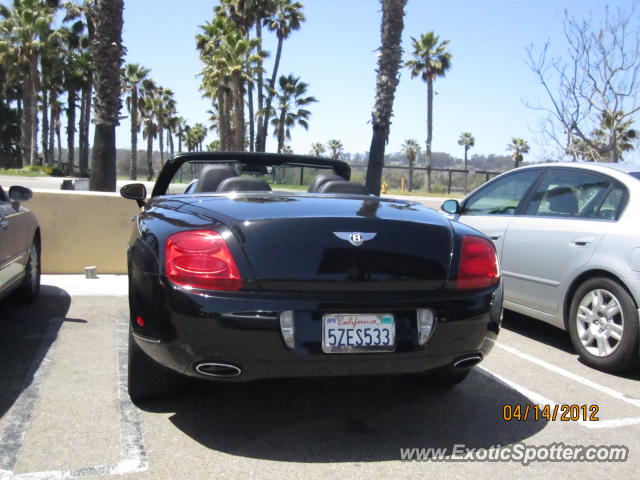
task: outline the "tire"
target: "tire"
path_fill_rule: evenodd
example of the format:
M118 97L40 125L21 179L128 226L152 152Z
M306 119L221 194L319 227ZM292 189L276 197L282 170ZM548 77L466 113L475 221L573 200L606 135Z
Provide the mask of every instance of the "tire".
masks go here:
M160 365L148 357L137 344L130 329L129 333L128 348L128 394L135 405L144 400L163 397L170 397L178 393L184 381L179 375Z
M572 343L585 364L597 369L610 372L620 372L631 369L638 364L638 345L639 325L638 310L632 297L617 281L604 277L597 277L585 281L574 293L569 314L568 325Z
M35 240L31 246L29 256L26 267L24 280L22 284L18 289L17 294L22 301L29 303L34 301L38 297L40 289L41 266L40 261L40 251Z

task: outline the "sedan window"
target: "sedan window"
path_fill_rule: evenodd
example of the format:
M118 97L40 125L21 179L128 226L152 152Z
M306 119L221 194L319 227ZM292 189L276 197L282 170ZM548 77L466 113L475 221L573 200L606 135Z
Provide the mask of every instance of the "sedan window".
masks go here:
M496 180L490 183L475 194L466 202L463 213L469 215L479 215L494 214L513 215L519 204L540 174L540 170L527 170L514 173Z
M609 179L599 175L568 169L551 169L537 189L526 211L526 215L586 218L596 218L600 206L612 183Z

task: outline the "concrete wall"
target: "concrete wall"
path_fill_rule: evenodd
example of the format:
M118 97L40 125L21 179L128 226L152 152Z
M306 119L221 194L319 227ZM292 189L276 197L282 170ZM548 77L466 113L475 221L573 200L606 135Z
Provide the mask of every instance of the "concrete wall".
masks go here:
M133 226L131 219L139 210L135 202L121 197L116 193L34 190L33 198L23 205L36 215L41 228L42 244L42 271L46 274L83 274L85 266L96 266L98 274L117 273L126 273L126 248Z

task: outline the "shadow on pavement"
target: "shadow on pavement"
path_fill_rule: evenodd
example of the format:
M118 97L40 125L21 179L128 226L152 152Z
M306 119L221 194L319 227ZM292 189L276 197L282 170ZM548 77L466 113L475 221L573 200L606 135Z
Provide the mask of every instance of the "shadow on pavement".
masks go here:
M467 448L509 444L529 438L546 426L544 422L505 422L502 417L504 404L519 404L532 403L529 399L485 374L474 372L464 382L449 391L430 389L425 380L406 377L371 377L276 380L201 387L202 392L173 399L157 400L144 406L147 411L175 412L169 419L177 428L206 447L230 454L262 459L297 462L363 462L400 460L400 448L452 447L456 444L465 444Z
M571 342L568 332L536 319L517 313L505 310L503 322L503 327L518 334L525 336L537 342L543 343L578 357Z
M39 298L31 304L24 304L11 296L0 302L0 418L8 411L25 388L29 386L36 371L49 348L55 339L69 309L71 298L65 291L54 287L46 287Z

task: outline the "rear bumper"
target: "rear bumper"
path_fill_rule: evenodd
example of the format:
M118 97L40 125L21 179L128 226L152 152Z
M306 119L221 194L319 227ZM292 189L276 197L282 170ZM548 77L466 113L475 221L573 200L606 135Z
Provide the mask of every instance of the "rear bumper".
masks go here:
M242 369L241 375L220 379L230 381L238 381L282 377L394 374L423 372L451 365L457 360L469 354L488 355L500 328L502 308L502 287L479 293L462 295L456 292L398 293L368 295L352 294L325 296L258 294L234 294L207 296L192 293L168 285L165 278L149 277L144 288L137 289L134 282L130 293L131 315L134 320L139 315L144 318L144 328L132 322L135 341L147 355L158 363L184 375L202 378L212 378L196 372L196 366L204 361L226 364ZM322 313L352 313L393 313L396 323L396 351L385 353L330 354L322 352ZM429 308L435 311L436 324L429 340L423 347L418 344L416 313L417 308ZM294 311L295 343L293 350L286 346L281 333L278 314L286 310Z

